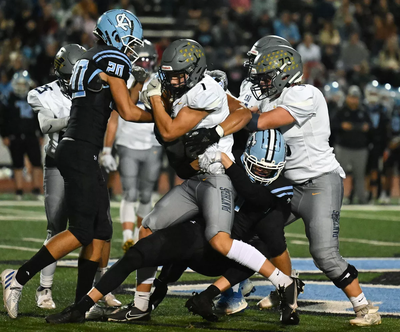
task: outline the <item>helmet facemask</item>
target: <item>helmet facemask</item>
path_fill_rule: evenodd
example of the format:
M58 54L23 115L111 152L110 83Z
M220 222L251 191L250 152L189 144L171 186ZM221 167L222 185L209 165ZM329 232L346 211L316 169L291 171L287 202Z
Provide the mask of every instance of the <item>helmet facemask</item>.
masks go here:
M197 83L192 79L192 75L196 74L196 70L201 70L201 68L197 68L197 64L201 58L197 58L196 62L192 64L184 70L175 71L169 66L162 66L159 70L159 75L163 89L172 96L173 100L175 100L181 97L188 91Z
M268 185L277 179L284 167L286 162L285 161L277 163L276 165L274 161L271 163L266 162L265 159L258 160L254 155L250 155L246 152L242 155L244 167L251 181L254 183L265 185Z

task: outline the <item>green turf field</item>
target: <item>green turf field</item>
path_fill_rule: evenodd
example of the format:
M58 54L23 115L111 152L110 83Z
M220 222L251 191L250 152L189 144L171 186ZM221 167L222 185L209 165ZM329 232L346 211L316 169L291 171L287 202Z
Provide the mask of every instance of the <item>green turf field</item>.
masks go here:
M39 274L25 286L20 304L20 314L17 320L10 319L3 308L0 312L0 331L136 331L183 331L188 329L204 331L352 331L360 328L350 326L348 320L353 316L327 313L302 312L300 303L301 322L299 326L280 326L278 311L259 311L256 306L257 300L253 299L249 300L249 308L244 312L236 315L221 317L218 323L210 323L197 316L190 315L184 305L188 295L181 296L169 295L156 311L152 313L152 319L148 322L125 324L88 322L82 325L52 326L46 324L43 318L48 312L36 307L34 295L39 282ZM369 210L350 210L346 209L342 211L341 224L341 254L345 257L400 257L400 252L400 210L385 211ZM0 272L6 268L18 268L23 261L29 259L41 246L46 234L46 224L43 205L33 202L23 202L19 205L12 205L0 200ZM73 301L77 272L75 268L59 267L56 272L53 290L53 297L57 305L58 312ZM288 246L292 257L309 257L307 241L304 235L304 226L300 220L286 228ZM360 274L360 282L365 283L389 280L388 284L399 285L400 272L388 274L366 272ZM400 331L400 305L398 305L397 316L383 316L382 325L362 329L373 331ZM129 302L134 298L125 290L134 286L135 276L131 275L116 292L118 299L125 303ZM121 254L121 223L115 222L111 258L118 258ZM210 278L187 272L178 283L209 282ZM302 274L303 280L327 280L320 274ZM112 214L114 221L118 220L118 205L113 203ZM65 259L76 259L76 252Z

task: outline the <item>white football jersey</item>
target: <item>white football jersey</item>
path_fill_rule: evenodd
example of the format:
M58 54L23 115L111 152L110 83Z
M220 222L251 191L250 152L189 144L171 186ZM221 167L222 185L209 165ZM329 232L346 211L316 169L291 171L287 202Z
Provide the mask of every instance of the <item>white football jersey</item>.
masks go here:
M67 97L61 92L60 87L57 80L52 82L38 87L30 91L29 92L27 98L28 102L36 113L38 113L42 110L50 110L54 114L54 118L64 118L70 116L71 103L72 104L71 100ZM46 153L50 156L54 157L55 148L57 147L59 139L59 132L49 133L49 141L45 148Z
M194 109L205 110L211 112L207 116L200 121L193 129L214 127L224 121L229 116L229 110L226 93L223 89L213 78L206 74L204 78L180 98L174 101L172 111L172 117L175 118L183 107L188 107ZM209 147L206 151L221 151L227 154L231 160L235 161L232 153L233 139L233 135L227 135L220 139L218 143Z
M285 177L298 184L332 171L339 169L341 177L346 177L334 155L333 148L329 146L330 128L330 124L327 105L324 97L320 90L311 85L299 85L284 89L280 97L273 101L263 100L260 106L261 112L267 112L277 107L281 107L287 110L294 118L296 122L290 125L281 127L282 132L288 148L288 155L286 159L285 172Z
M126 121L121 117L119 115L118 125L118 129L116 135L116 144L124 146L131 149L140 150L146 150L152 148L152 146L159 146L159 144L155 137L154 132L154 123L137 123ZM145 90L148 84L155 76L155 74L152 74L149 80L145 82L143 88L143 92ZM131 74L127 84L129 88L132 84L134 79ZM137 106L143 109L145 109L144 105L141 101L137 101Z
M250 89L253 84L248 80L246 79L242 81L240 88L239 100L247 107L250 108L254 106L258 106L260 105L262 101L257 100Z

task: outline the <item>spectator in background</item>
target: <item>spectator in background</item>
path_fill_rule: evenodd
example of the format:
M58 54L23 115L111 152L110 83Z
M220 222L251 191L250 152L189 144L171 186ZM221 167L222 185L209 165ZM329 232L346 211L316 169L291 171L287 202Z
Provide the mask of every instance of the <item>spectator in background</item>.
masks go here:
M267 12L270 18L275 18L277 11L277 0L267 0L269 1L261 0L253 0L252 3L252 7L251 9L253 17L257 18Z
M354 18L360 28L360 39L364 41L367 45L369 49L372 44L374 33L373 19L372 8L371 4L367 5L361 2L355 2L355 9ZM367 0L367 2L369 1L371 0Z
M353 179L353 187L354 193L358 199L359 204L366 204L365 185L365 177L368 154L368 146L370 142L369 132L372 125L367 112L364 109L360 101L362 96L360 88L354 85L349 87L344 107L338 111L332 120L332 128L335 135L336 144L335 148L335 152L337 159L344 169L347 175L351 171ZM350 178L344 179L344 200L349 204Z
M364 43L359 40L359 32L354 32L351 36L350 40L344 43L341 50L340 54L340 58L338 64L338 68L342 70L348 79L351 79L351 76L355 73L359 73L362 69L362 64L368 61L369 56L369 52Z
M366 86L364 90L365 100L365 107L371 120L372 125L370 129L371 142L367 166L367 185L369 194L368 201L373 204L378 197L381 186L381 174L382 170L380 167L385 149L388 145L390 137L390 123L387 109L381 102L376 80Z
M208 49L211 47L215 46L215 42L213 34L211 30L211 22L209 18L208 17L204 17L199 20L199 24L197 26L196 30L195 30L193 39L197 41L202 45L203 45L207 53L207 47ZM209 52L212 50L208 50Z
M301 36L304 38L305 33L308 33L315 34L317 30L316 28L317 28L316 24L314 22L314 18L312 13L311 12L307 12L305 15L301 16L302 20L300 22L299 28Z
M297 50L301 56L303 64L303 78L305 82L318 86L322 83L319 81L323 75L323 67L321 63L321 54L320 47L313 42L313 35L310 33L305 33L304 36L303 42L298 45Z
M378 67L376 73L380 81L389 83L396 86L400 86L400 81L398 77L400 70L400 49L398 41L397 35L394 35L386 41L383 49L379 52L379 56Z
M321 54L320 47L316 44L314 42L313 35L310 33L305 33L303 38L303 42L302 42L298 45L297 50L301 56L301 57L303 64L309 62L320 62L321 58Z
M56 40L51 40L45 47L45 49L37 56L36 64L31 67L30 71L34 80L40 85L42 85L50 81L54 78L53 63L54 56L59 48L59 44Z
M21 201L23 193L23 179L24 157L26 153L32 166L32 193L39 198L40 196L42 184L42 167L40 141L41 134L37 117L26 100L29 90L35 86L32 80L31 80L27 71L22 71L14 74L13 78L11 82L12 87L12 91L7 99L3 98L0 104L0 133L3 140L3 144L9 148L12 160L12 165L14 176L16 199Z
M273 24L275 32L275 34L288 40L292 45L296 45L300 42L301 38L297 24L293 22L291 16L290 12L286 11L286 10L282 12L280 19L276 19Z
M394 174L395 166L397 166L398 173L400 174L400 106L398 100L394 107L391 115L390 126L390 130L391 140L386 149L384 153L384 171L385 179L383 182L383 189L379 199L379 203L384 204L390 204L391 200L391 191L393 186Z
M252 38L257 40L263 37L268 35L272 35L274 32L273 24L271 19L269 13L265 11L265 12L261 13L253 25L253 34Z
M372 54L377 55L384 45L387 39L396 34L397 28L394 22L394 17L392 13L388 13L384 16L376 15L374 17L374 31L375 29L374 39L372 45Z

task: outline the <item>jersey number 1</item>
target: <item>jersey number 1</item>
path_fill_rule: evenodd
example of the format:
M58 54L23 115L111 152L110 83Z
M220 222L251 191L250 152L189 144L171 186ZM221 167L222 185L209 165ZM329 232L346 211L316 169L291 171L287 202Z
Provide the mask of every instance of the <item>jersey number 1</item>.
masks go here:
M83 78L84 80L85 73L88 67L89 61L88 59L80 59L75 65L73 69L73 70L70 83L73 93L72 94L72 99L86 96L86 93L84 89Z

